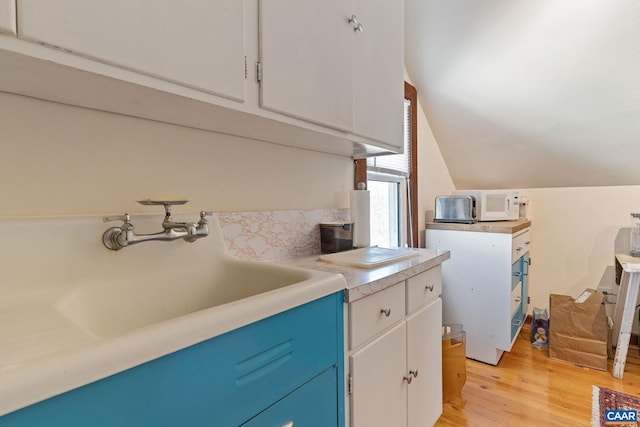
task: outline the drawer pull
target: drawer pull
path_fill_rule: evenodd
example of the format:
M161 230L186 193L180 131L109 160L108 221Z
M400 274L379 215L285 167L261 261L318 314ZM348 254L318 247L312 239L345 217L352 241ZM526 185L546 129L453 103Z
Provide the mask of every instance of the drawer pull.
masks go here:
M385 315L385 317L390 317L391 313L391 309L387 307L380 310L380 313Z
M522 320L517 320L514 322L514 326L520 326L522 322Z
M428 285L430 286L426 286L425 289L431 292L434 290L434 285Z
M287 423L281 425L281 427L294 427L294 423L293 421L290 421L286 422Z
M519 296L515 298L515 302L518 303L520 303L521 299L521 297Z
M524 248L520 247L519 247L515 250L518 252L522 250Z

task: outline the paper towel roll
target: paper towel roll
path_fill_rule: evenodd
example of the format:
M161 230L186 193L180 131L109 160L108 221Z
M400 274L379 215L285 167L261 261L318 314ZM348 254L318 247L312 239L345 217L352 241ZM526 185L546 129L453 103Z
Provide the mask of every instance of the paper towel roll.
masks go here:
M352 190L350 193L350 205L351 221L355 223L353 235L353 245L357 248L370 246L370 192L367 190Z

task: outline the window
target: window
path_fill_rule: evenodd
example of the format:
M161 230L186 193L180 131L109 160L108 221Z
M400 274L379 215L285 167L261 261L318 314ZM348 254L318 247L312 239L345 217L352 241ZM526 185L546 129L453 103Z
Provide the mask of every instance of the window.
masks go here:
M404 154L371 157L365 160L356 160L355 182L366 182L371 195L371 244L386 247L418 246L417 224L414 223L417 216L417 132L416 114L417 104L417 94L415 88L411 85L405 82L404 135Z
M371 215L370 222L371 226L370 237L370 244L375 246L388 247L403 247L406 243L406 222L401 220L406 216L406 178L398 175L378 173L369 171L367 174L368 180L368 188L370 192L371 202Z

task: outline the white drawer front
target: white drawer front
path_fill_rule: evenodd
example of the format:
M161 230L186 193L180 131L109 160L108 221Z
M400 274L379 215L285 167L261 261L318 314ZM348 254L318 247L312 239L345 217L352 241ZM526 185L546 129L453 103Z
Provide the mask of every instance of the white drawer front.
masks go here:
M402 282L398 284L366 297L349 304L349 319L350 337L349 348L354 349L380 332L391 326L405 317L405 284Z
M513 238L512 253L512 263L514 262L524 254L529 251L531 242L531 231L527 229L524 233L517 235Z
M522 284L521 282L512 290L511 295L511 316L512 318L521 302L522 296L521 297L522 291Z
M412 312L441 295L442 291L442 273L441 266L439 265L430 269L408 279L407 282L407 298L406 305L408 314Z

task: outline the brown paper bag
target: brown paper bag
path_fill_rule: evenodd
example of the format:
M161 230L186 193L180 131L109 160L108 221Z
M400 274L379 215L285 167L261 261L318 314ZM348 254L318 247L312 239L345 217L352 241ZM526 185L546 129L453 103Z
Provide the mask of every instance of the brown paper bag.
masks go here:
M586 289L581 296L575 299L569 296L552 294L550 296L549 349L549 357L601 370L607 370L607 336L608 332L605 308L603 304L604 296L592 289Z

